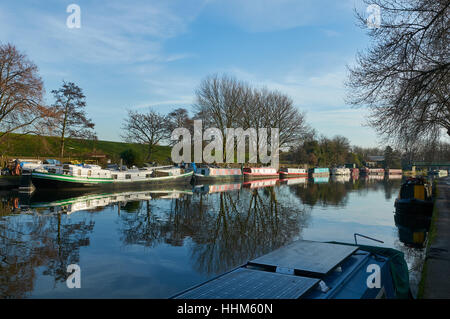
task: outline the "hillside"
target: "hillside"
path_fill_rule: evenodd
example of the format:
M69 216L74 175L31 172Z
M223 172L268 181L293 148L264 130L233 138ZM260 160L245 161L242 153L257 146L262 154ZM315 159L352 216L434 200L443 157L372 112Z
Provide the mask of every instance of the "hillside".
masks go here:
M59 140L57 137L29 135L10 134L0 145L0 155L9 156L41 158L59 158ZM77 159L84 160L89 159L90 154L103 154L116 163L119 159L119 154L127 149L131 149L138 153L143 162L147 155L147 146L140 144L117 142L97 140L97 141L77 139L66 139L65 154L66 159ZM169 162L171 149L169 146L157 146L152 156L151 161L160 163Z

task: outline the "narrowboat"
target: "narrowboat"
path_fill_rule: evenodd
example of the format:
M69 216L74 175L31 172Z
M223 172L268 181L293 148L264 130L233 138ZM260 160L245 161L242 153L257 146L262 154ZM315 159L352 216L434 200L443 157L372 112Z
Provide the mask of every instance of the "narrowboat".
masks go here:
M352 168L350 169L352 178L357 179L359 177L360 173L359 169L357 168Z
M193 176L193 171L186 172L181 168L169 166L151 167L124 169L103 169L97 165L86 165L58 164L52 165L43 165L39 168L33 169L30 175L32 185L37 188L55 189L64 188L77 188L98 187L110 189L114 188L123 187L139 186L174 183L189 182ZM23 178L28 178L24 174Z
M410 298L409 277L409 271L402 252L389 248L331 242L326 243L303 240L299 240L269 253L251 260L245 264L205 282L179 293L172 297L176 299L366 299L387 298L391 299L404 298Z
M439 177L443 177L448 176L448 172L447 170L437 169L436 170L432 170L428 171L428 175L436 176Z
M389 168L385 170L385 174L388 175L402 175L402 169L393 169Z
M380 176L384 176L385 173L383 168L369 168L365 167L360 170L360 174L363 175L367 176L371 175Z
M196 167L193 177L194 181L199 183L208 182L220 181L227 180L237 180L242 179L243 175L241 169L237 168L224 168L202 167Z
M351 172L349 168L341 167L336 167L331 170L331 174L334 175L350 175Z
M326 177L330 175L329 169L327 168L312 168L308 170L308 175L310 178L321 177Z
M421 177L416 177L414 178L408 178L401 186L398 198L395 201L395 207L397 212L404 214L416 214L430 216L432 215L433 207L434 203L433 202L431 186L425 178Z
M243 171L244 179L259 179L272 178L276 178L280 177L278 172L275 168L269 167L245 167Z
M306 169L298 168L281 168L279 172L280 176L280 178L288 178L305 176L306 178L308 175L308 173Z

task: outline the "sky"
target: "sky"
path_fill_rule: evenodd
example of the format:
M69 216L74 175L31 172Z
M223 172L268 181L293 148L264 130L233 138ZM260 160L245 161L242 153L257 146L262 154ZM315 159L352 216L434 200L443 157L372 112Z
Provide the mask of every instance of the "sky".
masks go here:
M150 107L165 115L175 108L182 107L192 111L196 89L204 78L212 74L228 74L257 87L277 90L290 96L299 110L306 111L306 121L321 134L330 137L337 135L346 136L352 144L369 147L380 145L380 140L372 128L365 126L368 109L351 107L345 103L346 90L344 84L347 74L346 66L354 64L356 53L367 48L370 44L367 31L357 27L353 9L365 10L359 0L244 0L162 0L100 1L22 0L0 2L0 43L13 43L37 65L46 88L46 103L54 103L50 91L60 87L63 80L73 82L82 88L86 96L88 114L95 123L98 137L103 140L120 141L122 123L128 110L146 111ZM71 3L80 7L81 28L68 28L66 20L72 14L66 10Z

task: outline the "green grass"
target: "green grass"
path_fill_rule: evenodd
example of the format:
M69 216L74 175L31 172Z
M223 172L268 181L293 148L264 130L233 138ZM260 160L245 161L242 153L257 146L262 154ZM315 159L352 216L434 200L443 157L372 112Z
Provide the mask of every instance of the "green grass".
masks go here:
M10 157L55 158L59 158L59 152L60 142L58 137L11 134L8 137L4 138L0 144L0 155L4 155ZM118 161L120 157L120 153L128 149L132 149L138 153L144 162L148 153L148 146L141 144L106 141L99 140L95 141L79 139L66 139L65 146L65 158L77 159L84 160L89 159L89 154L104 154L113 161ZM157 146L154 151L150 160L160 163L169 163L171 148L168 146Z

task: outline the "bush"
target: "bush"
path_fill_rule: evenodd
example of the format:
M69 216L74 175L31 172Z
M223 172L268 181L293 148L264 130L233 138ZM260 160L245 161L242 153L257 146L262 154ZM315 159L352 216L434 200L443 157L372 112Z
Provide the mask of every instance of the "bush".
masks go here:
M128 149L120 153L120 158L123 159L125 165L130 166L134 165L138 166L142 166L143 163L139 155L135 150L131 149Z

